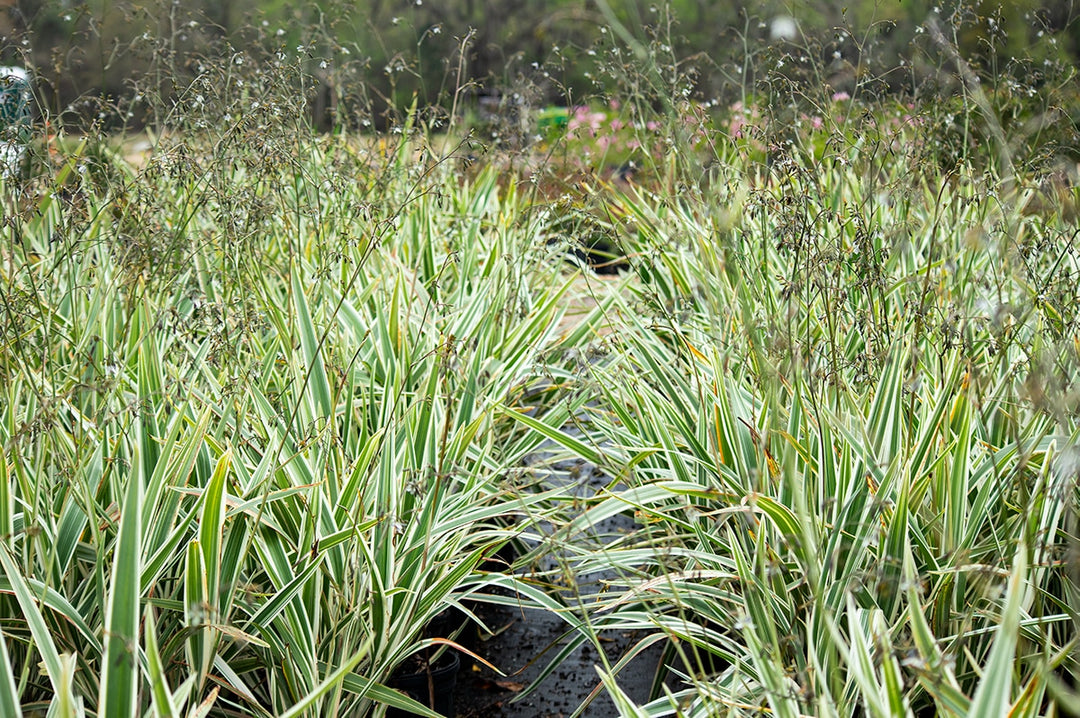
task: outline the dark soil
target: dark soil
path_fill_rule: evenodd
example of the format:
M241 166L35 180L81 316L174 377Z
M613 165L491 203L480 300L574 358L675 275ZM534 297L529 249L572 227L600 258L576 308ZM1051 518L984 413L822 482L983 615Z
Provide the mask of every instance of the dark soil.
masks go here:
M462 671L458 677L455 699L458 718L558 718L572 715L600 681L594 667L600 663L592 646L584 645L551 674L537 690L520 701L514 700L536 677L558 650L557 646L543 653L565 633L565 622L551 615L536 611L524 612L498 607L486 607L484 619L493 630L506 629L481 643L477 652L507 674L501 677L482 664L462 662ZM620 673L619 684L638 703L646 702L661 652L652 651L637 658ZM599 718L618 715L607 694L602 692L585 710L584 715ZM610 658L615 661L638 637L629 635L611 636L606 648Z
M602 665L593 646L585 644L564 661L536 690L520 700L515 699L534 681L567 641L565 621L551 613L482 604L475 609L494 634L476 642L476 652L505 673L503 677L480 663L463 660L457 683L455 700L458 718L554 718L572 715L600 682L595 666ZM638 704L647 701L661 655L660 647L656 646L627 665L618 676L619 684ZM550 465L549 481L570 486L577 495L589 495L608 481L590 464L579 459ZM616 516L597 525L592 534L582 540L603 543L615 535L633 528L633 519L628 516ZM601 637L609 660L614 663L643 636L626 633L607 633ZM582 715L597 718L618 715L614 705L605 692L601 691ZM579 575L572 589L580 595L595 592L605 576ZM559 557L550 555L538 569L547 570L557 565Z

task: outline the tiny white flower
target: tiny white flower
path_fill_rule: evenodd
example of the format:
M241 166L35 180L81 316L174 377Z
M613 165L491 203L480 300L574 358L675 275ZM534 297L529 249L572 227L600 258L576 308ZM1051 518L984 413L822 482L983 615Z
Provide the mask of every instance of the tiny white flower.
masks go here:
M787 15L780 15L773 19L770 26L770 36L772 40L783 40L790 41L795 39L798 35L798 27L794 18Z
M748 615L741 615L735 622L733 626L736 630L740 631L753 630L754 625Z

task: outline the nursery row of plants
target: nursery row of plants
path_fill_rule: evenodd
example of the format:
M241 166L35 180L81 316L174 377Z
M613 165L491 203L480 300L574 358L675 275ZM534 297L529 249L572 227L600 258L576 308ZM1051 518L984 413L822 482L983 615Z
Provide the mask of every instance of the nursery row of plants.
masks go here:
M1038 715L1077 711L1077 408L1080 367L1076 194L1067 181L1051 182L992 142L955 157L921 107L897 122L894 109L833 97L826 117L768 125L750 107L717 126L690 112L633 130L656 142L631 178L591 173L559 148L592 137L551 138L514 167L410 123L383 137L316 136L301 125L259 119L160 139L139 168L91 140L55 142L50 174L6 186L0 242L0 387L0 716L363 716L392 707L437 716L387 684L409 657L481 649L423 629L449 606L474 619L483 602L557 613L571 636L549 669L584 642L596 646L598 690L625 716L800 715ZM608 485L589 500L548 479L550 463L579 456L603 469ZM657 645L663 656L650 701L637 705L620 686L620 668ZM601 283L586 263L582 240L601 241L623 272ZM590 528L619 513L635 517L635 529L597 544ZM610 577L600 592L574 596L573 576L600 571ZM606 656L605 637L619 631L639 637L627 655ZM556 572L532 568L549 553L563 557ZM956 122L987 123L971 109Z

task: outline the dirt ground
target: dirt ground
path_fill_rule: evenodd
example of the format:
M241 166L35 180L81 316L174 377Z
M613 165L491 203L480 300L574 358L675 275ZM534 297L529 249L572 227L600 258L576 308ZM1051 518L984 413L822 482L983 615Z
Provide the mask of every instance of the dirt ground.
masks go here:
M477 642L477 652L505 673L502 677L479 663L464 665L457 682L456 705L458 718L559 718L570 716L599 684L596 666L601 664L594 647L586 643L567 658L532 694L518 699L525 687L531 685L566 642L566 622L551 613L482 605L482 618L495 635ZM582 459L572 459L544 464L548 483L562 486L575 495L587 498L610 481L598 468ZM619 685L639 704L646 701L660 662L660 648L658 644L631 661L618 675ZM634 528L633 517L617 515L599 522L580 538L584 544L600 546ZM601 643L610 662L614 665L643 635L620 632L601 633ZM575 575L567 580L567 597L588 595L599 591L608 573ZM604 718L618 714L609 696L602 691L585 710L584 716ZM566 564L558 554L544 556L536 569L550 571Z
M506 673L504 677L479 664L464 665L458 677L455 698L457 718L563 718L571 715L600 682L595 667L600 663L593 648L587 644L578 650L544 681L537 691L519 701L514 701L525 687L529 685L558 650L557 646L539 655L563 637L565 624L551 615L537 612L523 613L501 608L491 609L485 619L504 631L481 644L478 652ZM635 659L619 674L619 684L639 703L645 702L659 661L659 651L652 650ZM607 637L606 652L613 663L641 636L622 634ZM614 705L606 694L602 692L585 710L584 716L603 718L617 715Z

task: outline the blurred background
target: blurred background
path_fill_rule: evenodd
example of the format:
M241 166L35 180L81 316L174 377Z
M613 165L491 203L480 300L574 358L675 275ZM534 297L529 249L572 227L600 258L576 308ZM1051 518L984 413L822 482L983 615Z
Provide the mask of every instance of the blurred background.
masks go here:
M1008 92L1010 77L1026 90L1071 80L1080 47L1075 5L1069 0L955 3L928 0L783 3L699 0L395 0L288 2L281 0L0 0L0 64L27 67L33 78L37 114L69 128L89 123L106 132L168 126L177 109L209 101L197 81L227 71L234 79L278 65L277 83L287 83L317 129L386 127L415 101L435 127L452 115L514 112L518 107L569 106L628 91L661 103L677 92L702 103L728 106L785 81L833 92L911 95L943 92L955 74L939 72L948 59L926 29L937 25L976 74ZM252 100L264 91L253 76ZM655 85L650 84L644 66L655 68Z

